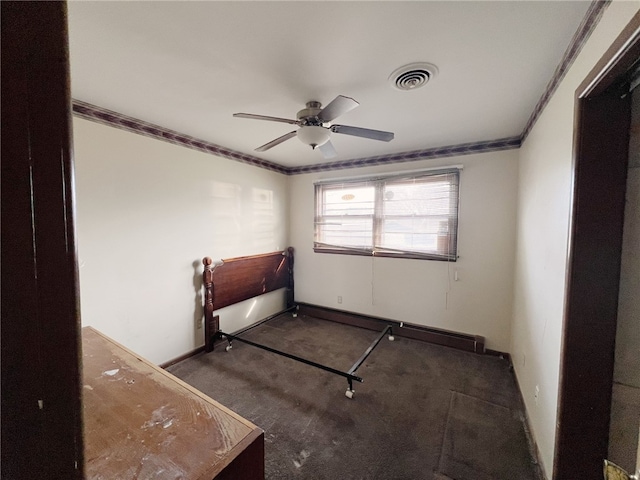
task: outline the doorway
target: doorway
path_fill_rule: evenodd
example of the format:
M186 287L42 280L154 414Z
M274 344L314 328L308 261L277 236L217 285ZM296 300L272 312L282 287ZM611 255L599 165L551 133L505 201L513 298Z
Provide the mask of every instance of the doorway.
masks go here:
M628 74L640 56L640 12L633 19L576 91L576 124L574 141L573 188L560 377L559 401L553 478L602 479L602 461L608 454L615 344L619 289L631 111Z

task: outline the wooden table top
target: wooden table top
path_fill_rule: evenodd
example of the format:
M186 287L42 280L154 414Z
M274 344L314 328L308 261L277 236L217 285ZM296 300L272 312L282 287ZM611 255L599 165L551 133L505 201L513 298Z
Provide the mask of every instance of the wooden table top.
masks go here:
M84 327L82 331L83 363L83 402L85 445L85 471L88 479L213 479L249 445L264 434L259 428L190 386L110 339L91 327Z

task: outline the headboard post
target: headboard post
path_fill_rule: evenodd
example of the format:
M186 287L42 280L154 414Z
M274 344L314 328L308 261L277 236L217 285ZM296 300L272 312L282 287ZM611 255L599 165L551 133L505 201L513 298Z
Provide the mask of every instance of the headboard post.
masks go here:
M213 316L214 307L213 300L213 269L214 271L213 260L209 257L204 257L202 261L204 268L203 272L204 300L204 307L205 345L205 351L209 352L213 351L214 343L214 338L219 329L218 318Z
M288 247L286 251L287 258L288 262L288 274L287 297L287 309L291 308L295 305L294 296L294 278L293 274L294 262L294 247Z

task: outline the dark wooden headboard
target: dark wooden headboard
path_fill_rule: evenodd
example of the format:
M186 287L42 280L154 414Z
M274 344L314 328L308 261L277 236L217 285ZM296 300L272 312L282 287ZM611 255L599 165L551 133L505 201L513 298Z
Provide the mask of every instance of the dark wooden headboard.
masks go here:
M213 316L213 311L281 288L287 288L287 309L294 306L293 257L293 248L289 246L287 250L264 254L226 259L216 263L209 257L205 257L202 261L204 266L203 277L203 282L205 293L204 303L205 325L205 349L208 353L213 350L213 343L219 331L218 318Z

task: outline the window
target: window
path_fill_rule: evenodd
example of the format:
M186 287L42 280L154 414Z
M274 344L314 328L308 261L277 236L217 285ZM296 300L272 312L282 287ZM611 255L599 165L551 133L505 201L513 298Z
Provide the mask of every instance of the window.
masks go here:
M320 182L315 185L315 203L316 207L314 252L335 253L456 261L457 256L457 227L459 168L354 180Z

